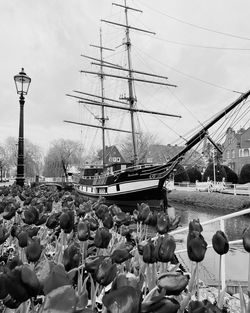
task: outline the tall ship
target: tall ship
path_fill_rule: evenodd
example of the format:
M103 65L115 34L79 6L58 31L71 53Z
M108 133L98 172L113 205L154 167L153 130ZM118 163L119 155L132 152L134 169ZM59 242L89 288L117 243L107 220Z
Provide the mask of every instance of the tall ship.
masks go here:
M106 203L124 206L134 206L138 203L145 202L152 206L159 206L161 202L166 204L167 198L167 183L170 177L187 152L193 148L206 137L208 138L214 147L219 148L216 144L208 135L208 130L240 104L249 96L250 92L242 93L239 97L206 123L202 124L200 128L191 138L187 140L184 147L172 157L162 164L140 163L138 156L137 138L138 132L135 125L135 115L139 113L151 115L158 115L167 116L170 118L180 118L179 114L172 114L142 109L138 109L137 104L138 100L135 94L135 82L146 85L153 84L173 88L178 87L174 84L168 83L167 77L146 72L136 70L132 67L130 31L143 32L150 34L155 34L150 31L131 26L128 17L130 11L141 13L137 8L133 8L127 5L127 1L124 0L124 4L112 3L116 6L123 10L125 15L125 22L124 24L102 19L102 22L125 30L125 39L122 44L126 47L126 67L105 60L103 56L104 51L114 51L104 46L102 40L102 33L100 30L100 41L99 45L91 45L100 51L100 58L95 58L90 56L84 55L84 57L91 60L92 64L97 67L97 71L89 71L83 70L80 72L99 78L100 88L100 94L94 94L86 91L76 90L71 94L66 95L72 98L77 99L79 103L100 108L101 115L98 119L100 123L96 125L67 120L63 122L91 128L100 128L102 132L102 165L85 169L78 181L76 185L77 191L87 199L96 200L101 197L105 198ZM133 160L128 164L124 164L118 168L117 164L107 164L106 157L107 153L106 140L106 135L107 131L129 133L131 138L133 153ZM126 111L130 113L130 129L123 129L111 127L107 125L108 120L105 114L107 108ZM105 91L105 79L109 78L125 81L127 84L127 90L125 94L118 99L107 97Z

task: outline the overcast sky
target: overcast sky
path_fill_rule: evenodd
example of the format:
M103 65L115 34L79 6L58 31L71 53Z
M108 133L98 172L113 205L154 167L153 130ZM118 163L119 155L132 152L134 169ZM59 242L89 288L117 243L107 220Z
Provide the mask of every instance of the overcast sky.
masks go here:
M46 151L51 141L60 138L78 140L85 146L100 143L95 130L90 131L85 128L65 123L63 119L94 124L93 116L98 116L98 108L84 107L68 97L66 93L74 94L71 90L81 90L87 92L100 92L99 82L94 88L94 77L89 78L86 74L80 74L80 70L98 71L99 67L89 66L90 61L80 56L82 53L99 59L99 51L88 45L99 44L99 31L102 26L103 45L117 50L111 53L105 51L104 56L112 63L111 55L116 62L126 60L124 42L125 37L123 28L101 23L100 18L124 24L124 13L121 8L113 6L111 0L0 0L1 40L0 59L1 65L0 86L1 90L0 143L10 136L18 137L19 105L13 78L23 67L32 80L29 93L26 97L25 108L25 137L35 144L39 145ZM148 84L136 83L136 93L139 108L181 115L183 119L159 118L150 119L144 115L138 119L142 130L156 135L157 139L164 144L172 143L175 137L186 133L197 125L198 121L203 121L220 110L239 96L231 90L242 92L250 89L250 23L249 19L250 5L249 0L212 0L208 1L194 0L158 0L154 1L144 0L128 0L127 5L143 11L143 13L131 11L129 17L129 25L155 32L156 36L131 31L133 68L140 71L152 72L169 77L168 82L179 86L175 88L155 86L151 89ZM105 82L105 93L107 97L118 97L125 94L126 90L117 92L118 87L125 86L107 78ZM108 114L110 126L129 130L127 122L128 113L122 115L115 112L115 120ZM107 144L118 142L123 138L120 132L117 136L108 135ZM121 0L116 3L124 4Z

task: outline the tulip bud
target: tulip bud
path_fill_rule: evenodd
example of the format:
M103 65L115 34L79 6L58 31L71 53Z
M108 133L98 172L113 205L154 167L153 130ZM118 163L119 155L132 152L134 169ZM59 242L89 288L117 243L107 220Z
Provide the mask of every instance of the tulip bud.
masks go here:
M163 212L162 212L158 214L157 219L156 229L159 233L160 234L164 234L168 232L170 224L169 218L167 214Z
M207 247L207 244L204 238L200 233L196 231L192 231L191 233L189 232L187 240L187 248L188 256L190 260L196 262L200 262L204 259Z
M224 232L220 231L217 231L214 235L212 239L212 241L213 249L220 255L226 254L227 253L229 249L229 245L228 240Z
M46 226L50 229L55 229L59 224L59 219L58 219L61 214L62 213L52 213L49 217L46 222Z
M250 253L250 227L246 228L243 232L242 239L243 237L243 245L245 250Z
M28 233L25 231L21 231L18 235L18 237L17 235L19 247L23 248L27 246L28 242Z
M139 212L138 217L138 221L144 223L151 211L150 212L150 208L148 204L143 203L140 205L138 205Z
M98 229L99 228L99 224L97 220L95 218L91 217L90 216L87 220L89 224L90 230L90 231L94 231Z
M105 215L107 211L108 213L108 206L104 204L100 204L96 209L95 211L96 215L99 219L103 220L103 219Z
M112 235L109 231L108 229L103 227L104 228L99 228L96 232L94 240L94 245L98 248L107 248L112 237Z
M116 276L117 272L117 267L115 263L113 264L111 259L109 258L105 258L101 264L100 264L95 272L95 278L98 283L103 286L107 286L108 285L113 281Z
M162 238L162 236L157 238L155 247L155 251L154 253L157 260L161 262L170 262L174 257L174 253L176 246L175 240L174 239L171 235L165 234Z
M199 221L199 219L193 219L193 221L190 221L189 224L189 232L196 231L200 233L203 231L203 228Z
M30 207L24 211L24 220L23 218L24 223L29 224L27 225L35 224L36 224L36 223L39 219L39 213L36 209L36 208L32 206Z
M64 231L66 233L70 233L72 230L74 226L74 211L72 210L68 210L60 215L60 226Z
M107 257L103 256L90 256L85 259L85 267L86 271L92 274L96 271L99 266L104 260Z
M78 238L80 241L84 241L88 240L88 239L90 235L90 228L89 224L87 220L85 220L83 221L78 223L77 231L78 237Z
M154 250L155 248L153 243L150 239L145 246L143 248L143 261L146 263L151 263L151 264L157 261L156 260L154 253Z
M197 313L202 312L216 313L220 313L224 312L224 311L218 308L216 304L212 304L209 300L206 299L202 301L191 301L189 302L188 311L189 312Z
M157 215L156 211L152 212L151 210L144 222L147 225L152 226L156 226L157 222Z
M0 225L0 245L4 243L7 238L8 238L10 234L7 230L3 225Z
M68 271L79 266L80 259L81 257L79 249L75 244L72 244L66 248L63 255L63 264L65 268L66 271Z
M13 298L17 301L22 302L23 302L29 299L30 296L29 295L27 290L22 282L21 277L21 272L20 268L15 268L7 274L6 278L6 284L8 292L11 296Z
M25 251L26 253L27 260L30 262L37 262L39 259L42 252L42 246L40 245L40 241L36 239L37 240L32 240L32 242L28 244Z
M174 271L176 272L168 272L160 275L158 279L157 280L157 285L160 289L164 288L166 296L167 295L179 295L186 287L189 281L189 277L187 275L183 275L183 273L178 271Z
M133 257L132 256L129 252L128 250L124 249L118 249L114 250L111 256L112 261L115 263L120 264L129 259Z
M13 217L14 217L16 213L16 209L14 205L11 203L9 204L5 207L3 215L2 215L5 220L9 220Z
M103 226L109 229L111 229L113 227L113 223L114 224L112 215L110 213L106 213L104 216L103 221Z

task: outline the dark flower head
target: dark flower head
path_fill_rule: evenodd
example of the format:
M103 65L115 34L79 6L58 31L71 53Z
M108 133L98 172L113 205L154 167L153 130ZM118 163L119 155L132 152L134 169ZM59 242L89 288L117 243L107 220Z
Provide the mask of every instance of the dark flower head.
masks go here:
M164 312L171 313L177 313L180 307L180 305L176 299L168 297L165 297L161 295L157 296L152 297L149 301L147 301L142 303L141 312L142 313L147 313L151 312L158 313L166 313Z
M143 203L139 205L138 206L138 212L139 210L138 217L138 221L144 223L148 216L151 211L150 212L150 208L148 204Z
M27 231L24 230L20 232L17 236L19 247L23 248L27 246L28 242L28 235Z
M104 204L100 204L96 209L95 211L96 215L99 219L103 220L103 219L105 215L109 210L108 211L108 206Z
M90 227L88 221L89 220L84 220L78 223L77 231L78 239L81 241L85 241L89 239L90 233Z
M163 212L162 212L157 215L157 221L156 228L159 234L164 234L168 232L170 226L170 222L169 218L167 214Z
M189 224L189 232L196 231L200 233L203 231L203 228L199 221L199 219L193 219L193 221L190 221Z
M9 237L10 233L3 225L0 225L0 245L4 243L8 237Z
M24 223L25 223L29 225L34 224L36 224L39 218L39 213L36 209L35 207L31 206L30 207L24 210L24 217L23 219Z
M98 220L92 217L89 217L87 220L89 224L90 230L93 231L97 230L99 227L99 222L97 221Z
M0 273L0 299L4 299L8 294L8 292L6 284L6 274Z
M100 285L105 286L109 285L114 279L116 277L117 271L117 267L115 263L113 265L111 258L105 258L102 263L100 263L94 274L95 279Z
M60 226L64 231L66 233L70 233L72 230L74 226L74 211L72 210L67 210L67 211L61 214L60 217Z
M157 280L157 286L161 289L165 288L164 289L166 295L179 295L186 287L189 281L189 277L181 272L179 271L171 271L173 272L168 272L160 275Z
M156 211L152 212L151 210L144 222L147 225L152 226L156 226L157 224L157 215Z
M34 270L31 269L29 265L26 264L21 266L21 280L27 291L30 297L33 297L38 295L41 289L41 286L39 281Z
M49 229L55 229L59 224L59 217L61 213L52 213L47 220L46 225Z
M229 250L229 245L228 240L224 232L222 231L217 231L214 235L212 239L212 244L215 251L220 255L226 254Z
M187 240L187 248L188 256L190 260L196 262L200 262L204 259L207 247L207 244L203 236L197 231L191 231L193 232L189 232Z
M18 267L10 271L6 276L6 285L8 292L11 296L11 297L17 301L22 302L23 302L29 299L29 294L22 281L21 276L21 271L19 267Z
M73 243L67 247L64 252L63 257L63 264L65 268L66 271L68 271L74 268L78 267L81 257L80 251L78 246L77 246Z
M85 259L85 267L86 271L92 274L96 271L99 266L104 260L107 257L103 256L90 256Z
M250 253L250 227L246 228L243 232L242 239L243 237L243 245L245 250Z
M154 252L155 247L152 241L153 240L149 240L145 246L143 248L143 261L146 263L154 263L156 262L156 258Z
M132 256L129 252L128 250L124 249L115 249L112 254L111 257L112 261L115 263L120 264L129 259L133 257Z
M123 313L139 313L140 311L141 295L140 291L139 291L134 288L130 286L125 286L118 289L114 290L107 294L103 296L103 303L106 308L107 308L107 312L112 313L120 312Z
M98 229L97 229L94 240L94 245L98 248L107 248L112 237L112 235L107 228L103 227Z
M109 229L111 229L112 228L114 223L113 220L113 215L112 217L111 213L107 212L104 216L103 221L103 226Z
M174 238L170 235L166 234L163 236L158 237L156 241L154 253L157 260L157 261L164 262L170 262L174 257L174 253L176 246L176 244Z
M42 245L41 247L40 242L35 236L27 246L26 249L26 255L28 262L37 262L39 259L42 252Z
M14 217L16 213L16 209L13 203L11 203L7 205L4 210L3 217L5 220L9 220L13 218Z

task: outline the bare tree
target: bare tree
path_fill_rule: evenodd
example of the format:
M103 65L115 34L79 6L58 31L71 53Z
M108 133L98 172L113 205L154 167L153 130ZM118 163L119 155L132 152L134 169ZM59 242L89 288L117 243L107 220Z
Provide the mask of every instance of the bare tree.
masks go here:
M156 138L156 136L148 133L142 133L142 132L137 135L137 151L139 163L145 163L147 155L150 145L154 144L158 144ZM133 147L131 139L131 138L130 134L121 145L121 152L126 160L133 161L133 156L134 158L133 151Z
M45 158L44 173L45 176L49 176L58 177L64 175L67 181L68 178L68 171L71 166L76 165L80 165L81 159L81 148L80 143L75 141L62 139L58 139L51 143L51 146Z

